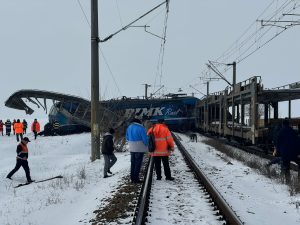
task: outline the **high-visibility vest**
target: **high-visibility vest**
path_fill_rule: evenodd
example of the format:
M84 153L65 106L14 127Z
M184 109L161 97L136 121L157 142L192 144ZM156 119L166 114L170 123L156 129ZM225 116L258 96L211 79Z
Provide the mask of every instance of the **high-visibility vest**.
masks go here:
M154 127L153 131L155 138L155 148L154 152L150 153L151 156L170 156L170 149L174 149L174 141L170 131L167 126L168 125L162 124L156 124ZM149 134L151 131L152 133L152 127L148 130L147 134Z
M35 131L36 132L40 132L40 126L39 122L33 122L31 126L31 131L34 132Z
M22 151L18 153L17 154L17 158L22 159L25 159L23 158L25 156L23 155L22 154L27 154L27 155L25 155L27 159L28 156L28 148L27 145L26 145L21 142L19 145L20 147L21 145Z
M27 145L26 145L22 143L18 144L22 147L22 151L18 154L24 153L28 153L28 149Z
M16 134L20 134L23 133L23 125L20 121L19 124L17 121L14 125L14 129Z

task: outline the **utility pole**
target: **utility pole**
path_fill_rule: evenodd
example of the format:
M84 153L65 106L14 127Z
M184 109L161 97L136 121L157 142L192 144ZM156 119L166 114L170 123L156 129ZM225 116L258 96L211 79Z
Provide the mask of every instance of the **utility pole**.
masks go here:
M233 63L227 64L225 65L229 66L233 66L233 76L232 83L233 89L235 84L236 84L236 62L234 61Z
M207 96L209 96L209 81L207 81Z
M225 64L228 66L233 66L233 72L232 87L232 136L234 136L234 130L235 122L234 124L235 115L235 111L234 96L235 91L236 79L236 62L234 62L230 64Z
M148 91L148 87L151 87L151 85L147 84L142 84L145 85L145 99L148 99L148 94L147 96Z
M98 0L91 0L91 161L95 161L98 158L100 158L100 135L99 126L100 128L99 119L99 50L98 45L99 41L98 28Z
M209 82L215 80L219 80L222 78L209 78L199 77L201 81L202 80L207 81L202 84L205 84L206 82L207 88L207 94L205 95L209 96L209 91L210 93L209 88Z
M110 35L102 40L100 40L98 32L98 0L91 0L91 162L99 158L100 158L100 128L99 97L99 42L104 42L110 39L115 35L122 31L127 29L133 24L150 13L158 8L166 3L168 10L168 0L160 4L149 11L145 13L137 19L127 25L116 32Z
M209 85L210 81L214 80L218 80L221 78L209 78L203 79L205 78L200 77L200 81L202 79L206 80L207 90L206 98L205 107L205 113L204 115L206 123L205 124L205 129L208 129L208 126L210 122L209 119L209 112L208 108L209 98L209 93L210 93L209 89Z

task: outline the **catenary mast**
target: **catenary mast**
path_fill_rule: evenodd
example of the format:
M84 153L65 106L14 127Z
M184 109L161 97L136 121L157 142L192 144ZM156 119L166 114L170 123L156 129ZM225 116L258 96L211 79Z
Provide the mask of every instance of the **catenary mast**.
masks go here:
M100 157L100 138L99 109L99 50L98 45L99 41L98 28L98 0L91 0L91 161L93 161Z

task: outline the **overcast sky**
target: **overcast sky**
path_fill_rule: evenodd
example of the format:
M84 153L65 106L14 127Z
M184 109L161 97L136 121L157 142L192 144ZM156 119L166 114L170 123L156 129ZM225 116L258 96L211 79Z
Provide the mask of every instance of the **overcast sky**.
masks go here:
M162 39L145 32L143 28L132 27L118 34L108 41L100 44L100 71L101 97L105 99L127 96L131 97L144 95L144 83L152 84L150 92L156 91L160 85L164 85L163 93L177 92L179 88L188 93L197 92L190 85L202 92L206 92L205 85L201 84L199 77L207 70L205 64L210 60L229 63L237 59L237 82L245 80L252 76L261 76L265 87L275 87L298 81L300 69L299 57L300 47L300 25L286 30L263 47L264 43L283 30L282 28L266 26L262 29L260 22L254 22L258 19L268 20L278 10L272 20L299 20L300 16L282 16L282 12L300 13L299 1L267 0L246 1L230 0L170 0L163 64L159 59ZM16 117L22 118L26 113L6 108L3 103L14 92L21 89L38 89L75 95L90 99L90 0L0 0L0 74L1 78L0 119ZM101 39L108 36L162 2L161 0L100 0L99 5L99 30ZM164 29L165 7L164 5L134 25L149 26L147 30L161 37ZM211 92L222 90L228 85L223 81L211 82L210 88ZM244 39L238 39L245 33L242 38L252 37L250 44L255 43L249 51L242 55L247 46L239 43ZM229 58L219 57L232 45L237 49ZM232 69L223 74L230 82L232 79ZM47 116L39 110L33 117ZM261 46L262 47L245 59L242 58ZM260 35L268 30L264 38L260 39ZM286 8L279 10L286 1ZM297 7L292 11L292 2ZM276 23L276 25L285 26L286 24ZM199 93L196 97L203 97Z

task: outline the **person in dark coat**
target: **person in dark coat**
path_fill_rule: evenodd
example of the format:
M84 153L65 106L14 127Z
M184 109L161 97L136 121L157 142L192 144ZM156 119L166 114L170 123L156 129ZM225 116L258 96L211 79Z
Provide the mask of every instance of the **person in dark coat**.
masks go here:
M3 128L4 124L2 120L0 120L0 132L2 135L3 137Z
M104 159L104 178L105 178L109 177L108 173L111 174L113 173L110 170L112 166L116 163L117 159L113 152L114 152L114 148L113 135L115 132L116 131L112 128L110 128L109 131L104 134L102 144L102 152Z
M27 121L24 119L23 120L22 124L23 122L23 134L26 134L28 125Z
M13 131L14 136L15 134L15 130L14 126L17 121L16 120L15 118L12 123Z
M21 166L22 166L25 171L27 180L28 184L29 183L33 182L30 175L30 170L28 164L28 149L27 144L31 141L26 137L24 137L18 145L17 148L16 166L15 167L7 176L8 179L11 179L15 172L17 172Z
M11 123L10 119L6 119L8 120L5 122L6 131L6 135L9 136L10 136L12 123Z
M289 172L290 166L290 162L293 161L297 163L298 165L300 164L300 160L299 155L300 155L299 148L298 143L299 145L299 138L296 132L289 125L289 121L290 120L286 119L283 122L283 126L280 131L278 135L277 145L277 149L279 152L281 156L282 162L282 170L286 172Z
M278 149L278 139L279 133L282 127L282 123L280 123L272 126L269 124L268 126L270 131L268 134L268 138L267 136L268 142L270 141L273 145L274 147L272 153L272 155L275 157L269 161L266 165L267 168L272 165L275 164L282 164L282 162L279 150Z

